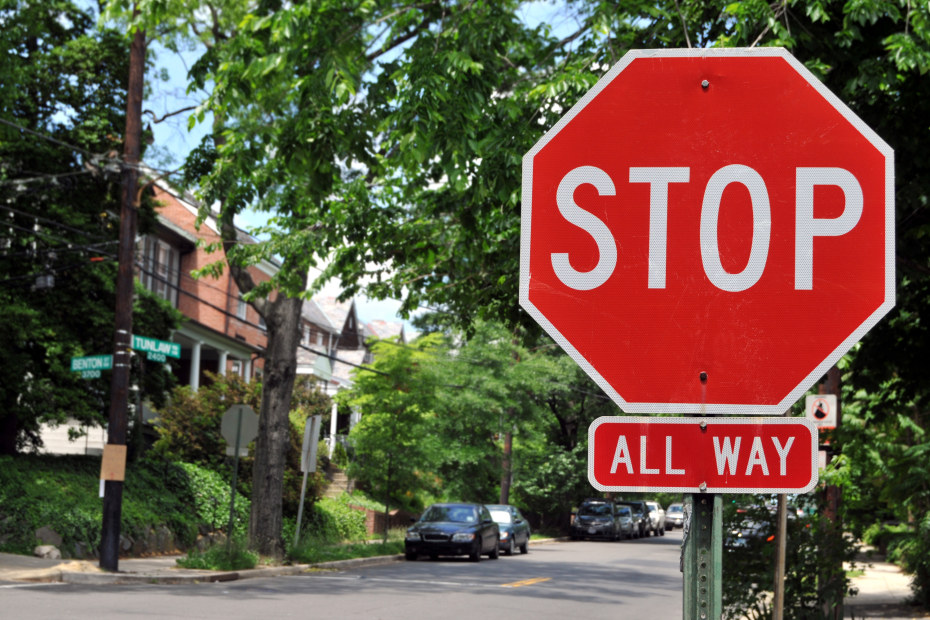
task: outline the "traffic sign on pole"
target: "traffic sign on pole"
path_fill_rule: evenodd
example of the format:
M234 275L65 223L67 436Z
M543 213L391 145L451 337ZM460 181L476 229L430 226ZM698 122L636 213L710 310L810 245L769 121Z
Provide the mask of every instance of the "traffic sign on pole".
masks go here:
M701 417L681 418L600 417L589 428L589 482L600 491L626 492L745 493L806 493L816 486L818 479L818 435L816 427L805 418L739 418Z
M819 395L807 395L805 401L806 417L820 429L832 429L836 428L837 422L837 412L838 408L837 395L833 394L823 394Z
M520 304L627 413L782 414L894 305L894 178L892 149L795 58L781 48L629 51L523 158Z
M80 372L82 378L88 379L95 378L100 378L102 370L110 370L113 366L113 358L112 354L99 355L79 357L72 357L70 361L70 368L72 372Z
M168 341L159 340L154 338L132 335L132 349L146 352L148 360L152 361L163 362L167 361L167 357L171 357L176 359L180 359L180 344Z

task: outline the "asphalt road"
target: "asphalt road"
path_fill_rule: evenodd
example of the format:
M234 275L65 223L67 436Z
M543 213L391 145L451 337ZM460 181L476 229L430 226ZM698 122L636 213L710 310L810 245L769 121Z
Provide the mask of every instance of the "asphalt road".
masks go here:
M210 584L89 587L63 584L23 584L17 587L4 587L0 596L0 618L34 619L67 617L71 620L107 620L113 618L198 618L211 619L346 618L384 619L465 618L584 618L681 617L682 576L679 571L680 529L665 536L619 542L584 541L531 545L529 554L471 563L464 558L391 563L338 572L322 571L299 575Z

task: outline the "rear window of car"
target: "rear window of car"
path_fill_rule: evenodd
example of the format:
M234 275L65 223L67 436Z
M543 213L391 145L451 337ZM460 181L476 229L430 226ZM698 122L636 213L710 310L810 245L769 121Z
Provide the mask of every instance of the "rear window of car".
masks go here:
M508 524L512 522L511 516L508 511L496 510L490 510L491 517L493 521L497 523Z
M469 506L437 506L433 505L424 514L421 519L422 521L435 522L450 522L473 523L477 522L477 517L475 509Z
M580 507L579 512L580 515L601 516L611 515L611 508L609 504L605 503L585 503Z

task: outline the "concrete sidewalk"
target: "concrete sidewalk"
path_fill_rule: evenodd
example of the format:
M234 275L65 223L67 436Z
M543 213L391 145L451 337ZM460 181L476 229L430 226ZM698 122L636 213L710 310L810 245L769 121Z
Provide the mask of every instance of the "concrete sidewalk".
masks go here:
M870 559L861 556L857 561L856 568L864 571L863 576L852 578L852 586L858 590L858 595L844 599L845 617L858 620L865 619L906 620L921 618L930 618L930 613L906 603L911 596L911 577L903 573L896 565L888 563L880 559Z
M114 573L100 569L97 561L81 560L52 560L20 555L0 553L0 581L57 582L92 585L134 584L147 583L172 584L188 584L227 581L258 577L269 577L297 574L317 568L336 570L350 567L403 560L403 555L337 561L311 565L304 564L279 566L268 566L236 571L217 571L186 569L178 567L176 561L181 555L144 558L127 558L119 560L119 571Z

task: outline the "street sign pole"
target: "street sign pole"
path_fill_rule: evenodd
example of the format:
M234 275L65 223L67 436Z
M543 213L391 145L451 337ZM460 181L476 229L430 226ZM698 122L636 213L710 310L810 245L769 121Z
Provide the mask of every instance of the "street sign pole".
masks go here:
M722 508L722 496L718 494L691 494L685 498L691 505L690 515L684 526L683 555L684 588L683 601L683 619L688 620L718 620L722 614L722 551L723 547Z

